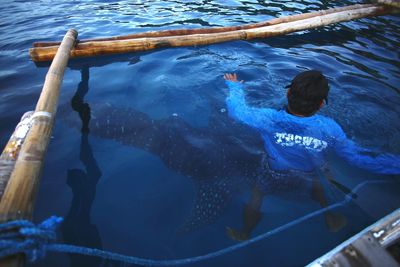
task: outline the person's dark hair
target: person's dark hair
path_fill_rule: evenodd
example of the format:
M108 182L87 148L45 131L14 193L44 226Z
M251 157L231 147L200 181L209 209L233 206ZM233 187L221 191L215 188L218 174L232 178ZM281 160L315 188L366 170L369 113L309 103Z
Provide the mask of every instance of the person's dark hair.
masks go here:
M299 74L292 80L291 84L286 87L291 89L288 95L288 103L289 107L292 112L306 116L310 116L319 110L321 101L325 100L327 103L327 99L329 90L328 81L320 71L312 70L310 71L306 71Z

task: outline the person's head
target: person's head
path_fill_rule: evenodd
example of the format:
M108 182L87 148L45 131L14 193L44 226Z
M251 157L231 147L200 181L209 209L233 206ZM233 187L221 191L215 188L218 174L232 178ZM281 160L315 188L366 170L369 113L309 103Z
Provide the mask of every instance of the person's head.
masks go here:
M313 70L309 71L305 71L299 74L292 80L291 84L286 87L289 88L287 95L288 103L288 107L291 112L297 115L306 116L310 116L316 113L323 105L323 101L327 102L327 99L329 91L328 81L320 71Z

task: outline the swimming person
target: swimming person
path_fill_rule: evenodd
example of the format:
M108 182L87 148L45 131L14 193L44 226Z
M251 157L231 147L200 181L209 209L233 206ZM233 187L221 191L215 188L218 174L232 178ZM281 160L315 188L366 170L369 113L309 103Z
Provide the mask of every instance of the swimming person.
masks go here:
M292 81L288 88L287 96L288 104L285 109L279 110L251 107L246 104L242 81L238 81L236 74L225 74L224 78L229 89L229 95L226 100L228 111L230 116L254 128L259 131L263 139L266 152L265 158L261 164L264 171L264 177L260 177L253 190L251 200L244 210L244 225L241 231L228 227L227 232L230 237L237 240L246 240L261 218L260 208L262 203L262 199L268 192L287 186L300 180L312 179L312 195L324 208L327 204L323 196L323 190L315 174L325 167L327 152L331 150L354 166L379 174L400 174L400 155L380 154L374 151L359 146L347 137L343 130L333 119L316 114L328 99L329 88L328 81L321 72L313 70L300 73ZM327 213L327 222L332 230L339 230L344 222L342 217Z

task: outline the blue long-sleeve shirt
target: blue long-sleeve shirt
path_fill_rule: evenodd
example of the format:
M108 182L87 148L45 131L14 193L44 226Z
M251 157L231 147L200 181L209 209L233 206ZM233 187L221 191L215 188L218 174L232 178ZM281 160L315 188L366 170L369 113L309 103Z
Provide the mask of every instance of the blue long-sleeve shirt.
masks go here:
M373 151L359 146L351 140L347 138L341 127L332 119L319 115L315 115L308 117L300 117L292 115L283 110L276 110L268 108L257 108L246 105L242 83L226 81L229 89L229 95L226 100L228 111L230 116L258 130L262 135L267 153L270 167L275 170L289 170L312 171L321 167L326 162L326 152L331 149L351 164L375 173L388 174L400 174L400 156L389 154L382 154L372 157Z

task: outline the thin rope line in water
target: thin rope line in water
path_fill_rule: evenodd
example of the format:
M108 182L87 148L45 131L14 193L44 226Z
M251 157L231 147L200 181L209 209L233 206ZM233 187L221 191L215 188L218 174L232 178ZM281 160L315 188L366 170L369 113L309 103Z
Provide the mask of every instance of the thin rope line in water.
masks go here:
M345 197L342 201L312 212L290 222L250 239L223 249L219 250L203 255L180 259L172 260L154 260L131 256L128 256L112 252L105 251L97 249L82 247L64 244L51 244L45 245L46 249L52 251L100 257L106 259L125 262L125 263L148 266L173 266L189 264L211 259L234 251L247 246L276 234L300 223L324 213L328 211L344 205L352 200L351 196L355 194L364 186L368 184L390 183L399 182L397 181L390 181L375 180L371 181L366 181L359 184L348 194Z

